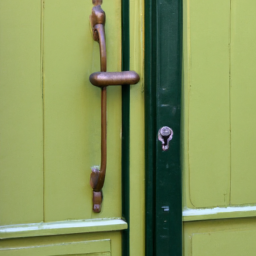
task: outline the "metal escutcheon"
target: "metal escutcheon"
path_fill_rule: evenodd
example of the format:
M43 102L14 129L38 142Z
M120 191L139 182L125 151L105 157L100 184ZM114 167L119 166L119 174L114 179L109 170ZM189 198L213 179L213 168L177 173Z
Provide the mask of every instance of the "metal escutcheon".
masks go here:
M169 149L169 143L172 139L173 138L173 134L174 134L172 129L171 128L167 126L163 126L160 130L159 128L158 135L158 139L161 143L162 141L162 147L163 151L165 151Z

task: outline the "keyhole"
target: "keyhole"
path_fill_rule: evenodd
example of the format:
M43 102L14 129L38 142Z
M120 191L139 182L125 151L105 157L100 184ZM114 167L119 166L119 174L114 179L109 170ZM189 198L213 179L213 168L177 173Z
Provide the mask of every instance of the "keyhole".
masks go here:
M165 151L169 149L169 143L171 139L172 141L173 135L173 131L170 127L166 126L162 127L158 132L158 140L162 142L162 147L163 151Z

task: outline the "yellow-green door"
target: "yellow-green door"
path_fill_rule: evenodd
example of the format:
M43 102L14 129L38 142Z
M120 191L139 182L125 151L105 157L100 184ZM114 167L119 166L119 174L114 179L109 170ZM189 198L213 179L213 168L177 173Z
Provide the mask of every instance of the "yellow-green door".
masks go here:
M255 184L256 172L256 162L255 158L256 140L255 130L256 126L255 117L256 104L255 97L256 92L255 81L256 50L255 43L256 36L255 27L255 14L256 2L251 0L190 1L185 0L183 12L184 16L184 50L183 123L183 200L184 242L184 256L222 256L227 255L238 256L242 255L251 256L255 255L256 247L255 243L256 235L256 188Z
M120 87L108 87L107 110L107 141L108 159L106 181L103 189L104 197L101 213L93 213L92 208L92 190L90 186L90 175L92 166L100 166L100 90L89 83L90 74L100 70L99 44L93 40L89 20L93 5L91 0L0 0L0 142L0 255L106 255L120 256L122 249L122 231L128 228L126 220L122 219L121 145L122 141L122 100ZM130 42L130 67L141 75L141 82L135 86L131 86L130 116L130 133L137 135L130 142L130 171L130 179L133 184L133 189L130 193L131 212L130 217L130 250L137 255L144 255L144 198L143 179L144 175L143 138L143 33L143 1L130 1ZM121 71L122 49L121 0L105 0L102 5L107 17L105 28L107 43L107 57L108 71ZM141 129L134 129L139 122ZM137 198L139 192L143 197Z

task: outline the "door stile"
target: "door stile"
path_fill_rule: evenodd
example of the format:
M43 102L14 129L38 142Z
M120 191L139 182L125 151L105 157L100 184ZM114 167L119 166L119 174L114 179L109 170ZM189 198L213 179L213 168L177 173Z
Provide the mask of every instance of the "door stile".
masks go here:
M182 208L180 150L180 142L181 94L182 69L181 67L182 45L182 2L178 0L171 0L167 2L160 2L152 0L146 0L145 26L146 28L146 46L145 75L146 83L145 88L146 120L146 189L146 256L161 255L166 255L175 256L182 255ZM164 126L168 126L173 130L174 134L173 138L167 151L162 151L161 143L157 140L157 132Z
M122 256L130 256L130 230L129 226L130 218L130 172L129 174L130 166L130 86L122 86L122 216L128 224L128 229L124 230L122 234ZM129 4L129 0L122 0L122 71L126 71L130 70L130 35L129 31L130 29L129 10L130 6Z

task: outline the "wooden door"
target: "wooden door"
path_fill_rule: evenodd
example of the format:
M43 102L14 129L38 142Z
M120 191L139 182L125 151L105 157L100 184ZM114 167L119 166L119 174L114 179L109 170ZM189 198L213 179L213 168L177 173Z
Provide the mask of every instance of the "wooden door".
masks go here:
M142 256L144 249L143 238L143 225L137 223L144 223L143 190L143 147L143 104L143 37L141 33L143 26L143 1L130 2L130 9L134 10L126 22L131 27L130 40L130 67L141 75L141 83L131 88L129 104L130 114L130 135L135 134L135 120L139 119L142 129L136 130L140 138L135 142L131 139L130 150L134 149L130 156L130 164L125 170L132 170L129 178L133 184L133 191L127 190L129 197L128 205L133 202L128 219L123 213L122 200L122 87L109 88L107 97L108 143L108 161L106 181L103 191L104 199L101 213L96 214L92 210L92 190L90 186L91 166L100 165L100 90L89 83L89 74L100 70L99 44L93 40L89 22L93 1L81 0L11 0L0 0L0 120L0 226L0 255L122 255L122 231L127 230L129 221L129 230L126 243L131 253L136 250ZM126 28L122 27L122 4L120 0L103 1L102 7L106 13L107 19L105 28L107 40L108 71L122 71L122 33ZM138 190L143 197L137 199ZM139 158L140 164L135 164Z
M256 102L254 98L256 92L254 86L256 79L255 72L256 56L255 37L255 17L254 12L256 5L254 1L229 0L225 1L201 1L184 1L184 27L184 46L183 51L184 55L183 120L184 133L183 156L183 210L184 232L184 255L188 256L215 255L221 256L228 255L255 255L256 221L256 214L255 171L256 165L254 153L256 136L254 131L256 126L255 117Z

